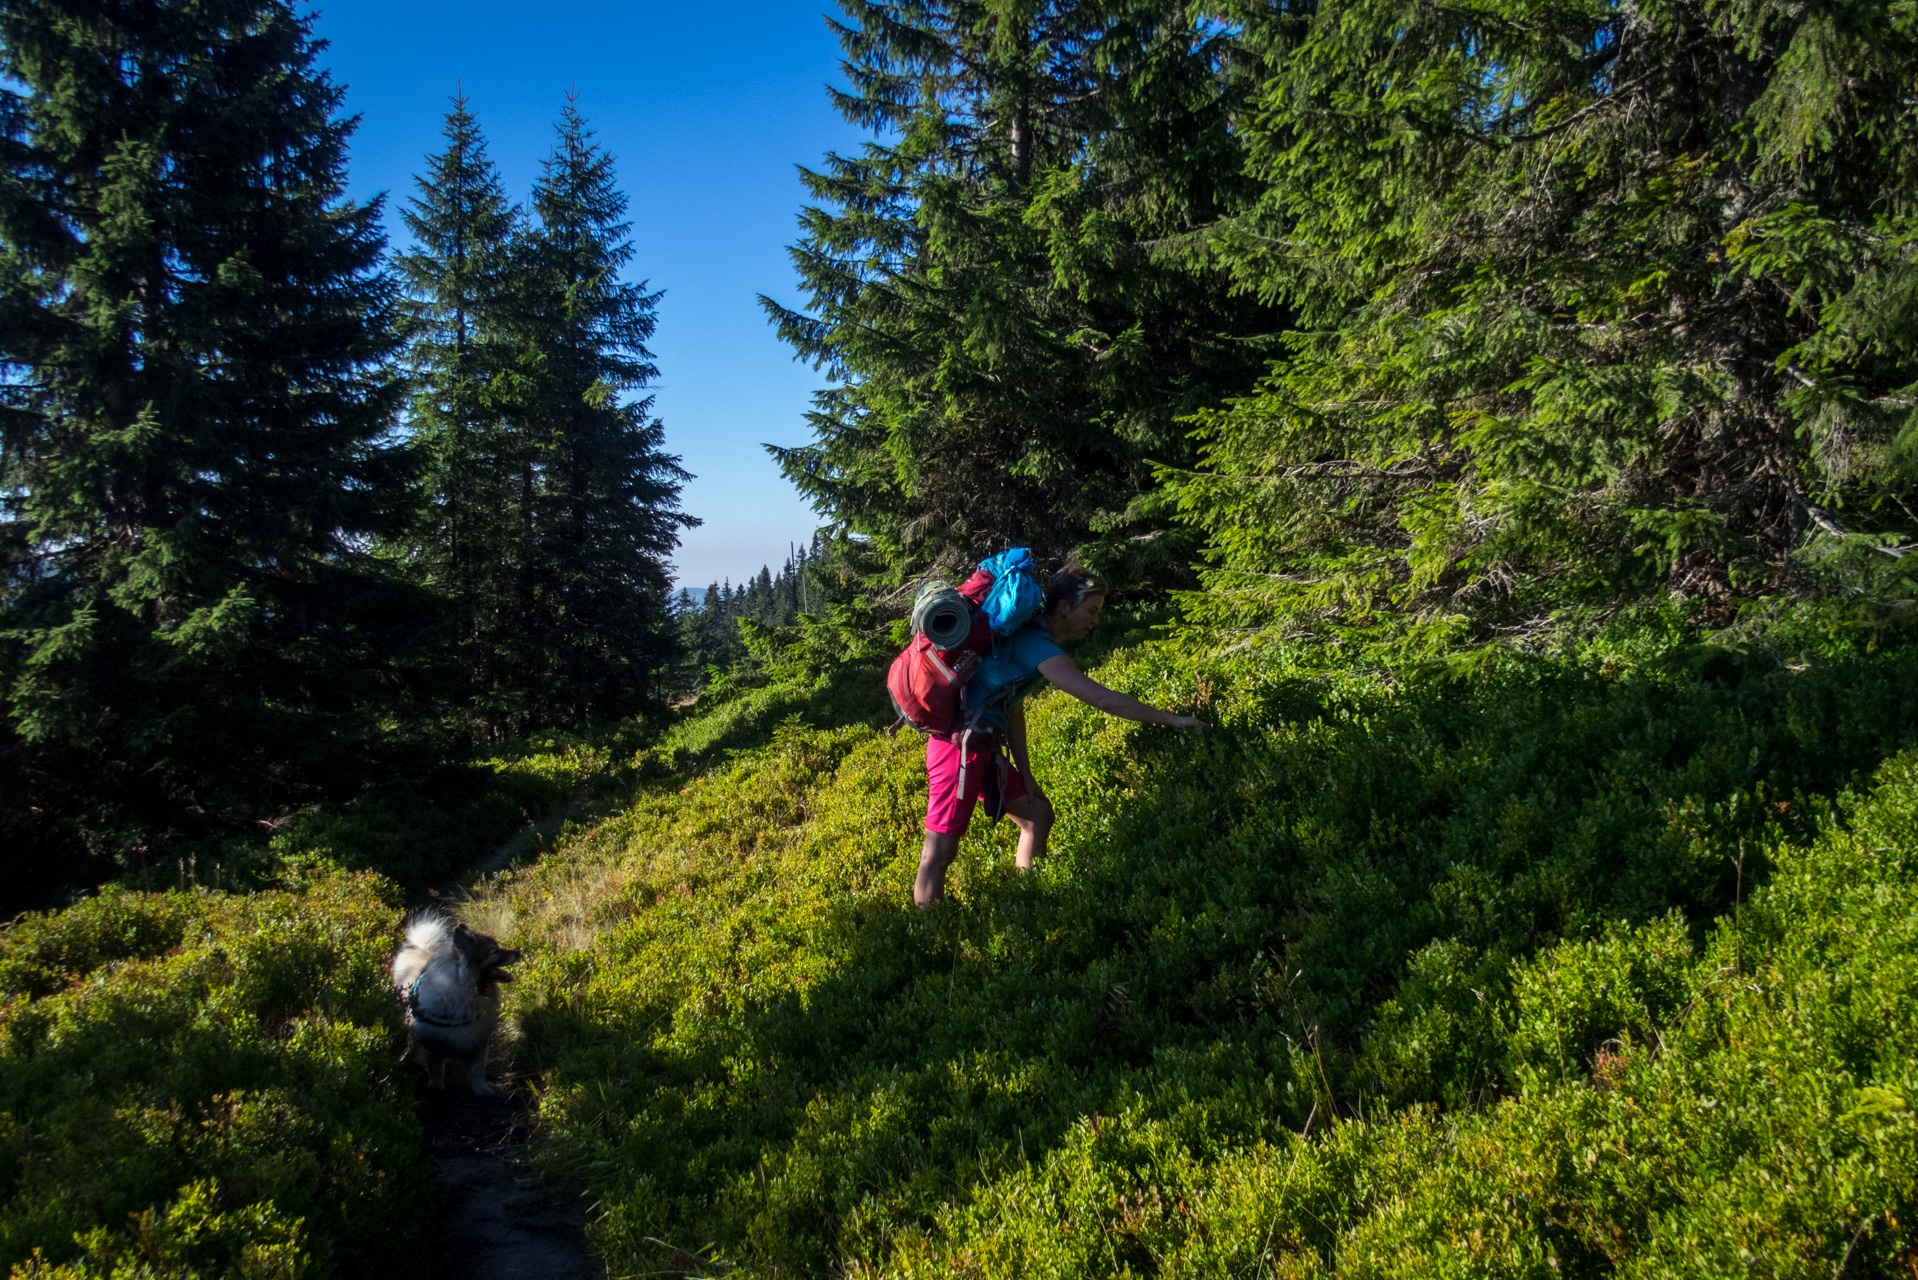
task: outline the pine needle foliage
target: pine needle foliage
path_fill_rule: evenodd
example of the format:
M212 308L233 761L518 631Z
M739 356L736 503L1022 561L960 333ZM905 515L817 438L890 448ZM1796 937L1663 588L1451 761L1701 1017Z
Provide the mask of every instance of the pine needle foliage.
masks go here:
M530 201L533 220L513 252L507 363L499 381L518 466L510 499L521 525L514 571L515 627L494 633L512 680L504 720L511 731L627 715L661 693L659 678L675 646L667 608L667 558L678 545L678 532L699 522L678 510L679 488L690 477L664 449L664 431L643 391L658 372L645 345L655 329L658 294L619 277L634 255L611 157L595 142L583 116L568 101Z
M1198 418L1206 474L1165 473L1186 515L1212 538L1211 593L1191 600L1202 621L1229 626L1365 627L1395 616L1442 640L1528 633L1555 611L1672 592L1721 612L1753 594L1821 589L1835 572L1852 589L1909 597L1918 344L1912 343L1918 132L1908 105L1918 65L1918 22L1910 6L1712 2L1407 4L1394 0L1335 0L1305 9L1260 11L1251 25L1268 74L1245 133L1263 196L1218 238L1239 287L1297 308L1300 321L1259 394Z
M424 513L397 551L450 606L459 674L447 718L488 740L633 713L663 695L679 640L668 609L668 559L682 530L699 522L677 508L685 473L668 453L646 389L659 373L646 346L655 328L658 294L621 276L635 257L613 164L572 102L563 109L556 142L525 212L507 201L477 122L461 98L446 118L444 150L430 158L405 217L416 246L398 260L410 290L408 364L416 392L408 427L425 464Z
M0 3L0 74L5 80L6 177L0 179L0 363L5 365L4 564L0 566L0 753L8 843L34 876L63 877L92 858L126 857L173 837L231 830L359 777L379 749L377 720L405 704L399 670L421 615L366 554L372 538L398 530L405 497L400 455L386 441L399 389L391 374L393 286L380 268L379 206L342 197L349 119L339 114L341 92L316 65L311 23L277 0L74 4Z
M394 264L405 285L406 365L414 394L407 420L412 446L422 457L423 505L401 548L404 560L447 604L463 691L474 704L464 710L482 731L513 674L500 649L501 637L518 629L518 581L512 569L527 557L516 478L532 458L506 418L500 383L511 361L509 311L517 238L523 233L523 215L504 193L477 122L462 95L445 118L445 150L429 158L414 195L400 213L414 243Z
M786 473L843 535L839 549L857 568L896 578L937 562L951 568L1013 543L1059 557L1075 548L1130 577L1183 569L1193 542L1148 501L1152 461L1190 459L1180 416L1249 389L1263 362L1254 338L1278 326L1258 298L1231 296L1222 273L1189 251L1196 230L1244 204L1251 193L1231 118L1250 88L1228 33L1193 5L1104 0L847 0L839 33L848 88L833 92L840 113L875 136L857 155L829 154L823 169L800 171L812 198L793 254L807 299L802 310L764 301L783 338L831 379L811 414L815 443L772 451Z

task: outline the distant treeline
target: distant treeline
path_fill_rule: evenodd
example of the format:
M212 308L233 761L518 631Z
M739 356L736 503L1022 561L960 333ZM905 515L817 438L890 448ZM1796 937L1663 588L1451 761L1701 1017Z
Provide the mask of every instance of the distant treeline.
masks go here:
M830 598L808 568L819 560L818 542L811 547L796 547L776 575L768 565L735 588L729 580L710 584L696 601L688 589L682 589L672 602L683 654L676 692L693 692L703 685L710 671L727 669L748 656L737 622L742 618L767 627L790 627L801 614L824 614Z

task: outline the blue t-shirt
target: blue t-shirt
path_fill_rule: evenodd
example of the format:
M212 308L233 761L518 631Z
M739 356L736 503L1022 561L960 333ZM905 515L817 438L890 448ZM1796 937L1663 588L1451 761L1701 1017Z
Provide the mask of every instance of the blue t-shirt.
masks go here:
M1005 709L1025 696L1038 676L1038 665L1064 653L1051 636L1037 625L1029 625L1009 637L995 637L992 651L964 687L964 703L967 708L987 706L981 717L982 724L997 728L1005 724Z

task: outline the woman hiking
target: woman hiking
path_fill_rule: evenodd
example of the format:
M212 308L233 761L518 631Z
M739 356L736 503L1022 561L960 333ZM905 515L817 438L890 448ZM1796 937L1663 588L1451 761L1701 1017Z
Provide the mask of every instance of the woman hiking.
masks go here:
M914 887L914 902L922 908L944 897L944 879L983 792L995 817L999 808L1019 827L1016 866L1028 870L1045 851L1055 812L1030 771L1023 700L1040 675L1062 691L1101 711L1129 720L1181 729L1208 727L1195 718L1155 708L1101 684L1079 671L1059 645L1085 637L1098 622L1107 590L1093 574L1069 566L1051 577L1036 617L1012 635L998 639L965 686L967 705L982 706L981 727L990 730L985 742L934 735L927 740L926 761L929 789L922 854ZM1000 745L1010 750L1010 767L1000 759Z

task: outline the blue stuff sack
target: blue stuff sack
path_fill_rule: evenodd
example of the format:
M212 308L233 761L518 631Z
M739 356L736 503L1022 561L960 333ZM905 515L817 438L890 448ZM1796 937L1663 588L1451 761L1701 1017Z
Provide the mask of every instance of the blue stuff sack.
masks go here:
M1041 594L1030 552L1027 548L1014 548L981 562L979 570L992 576L994 582L981 605L993 633L1008 637L1027 623L1040 608Z

